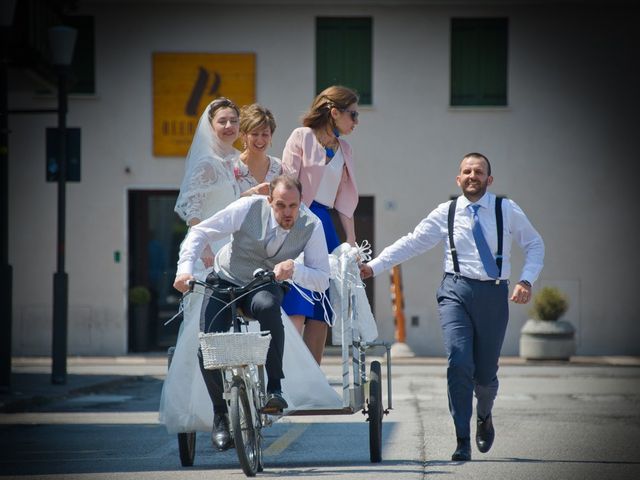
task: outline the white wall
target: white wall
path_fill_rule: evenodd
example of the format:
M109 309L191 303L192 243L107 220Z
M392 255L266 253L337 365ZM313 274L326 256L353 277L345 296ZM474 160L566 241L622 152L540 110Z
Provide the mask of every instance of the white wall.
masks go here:
M355 152L360 193L376 196L376 251L412 229L437 204L457 193L454 179L460 158L468 151L481 151L493 161L494 192L510 196L522 206L545 239L548 259L539 284L558 284L570 295L569 319L578 327L579 354L639 354L639 310L634 298L635 278L639 263L630 235L637 230L629 221L634 190L631 143L637 130L638 76L633 45L640 43L631 17L612 8L536 6L460 7L422 6L268 6L246 5L117 3L118 9L103 2L81 2L87 14L96 14L96 97L71 99L67 124L82 127L82 183L68 185L67 269L70 280L70 354L120 354L126 351L126 292L127 286L126 191L131 188L178 188L185 160L152 156L152 96L151 54L159 51L255 52L257 63L257 100L272 109L278 123L272 152L279 156L287 136L313 97L315 80L314 18L318 15L366 15L374 17L373 106L362 108L360 126L349 138ZM52 274L55 269L56 186L44 182L44 127L55 126L55 118L11 116L10 260L14 268L14 353L19 354L47 354L50 350ZM502 109L449 109L449 29L451 16L495 16L509 16L509 107ZM418 315L419 327L408 327L410 345L418 354L443 354L434 293L442 276L442 251L440 247L402 266L407 318ZM376 313L384 338L394 338L386 274L376 280ZM527 308L514 305L503 354L517 355L519 329L527 318ZM14 94L10 99L11 108L55 106L54 100ZM514 255L514 281L522 261L522 255ZM121 263L114 263L113 251L123 251Z

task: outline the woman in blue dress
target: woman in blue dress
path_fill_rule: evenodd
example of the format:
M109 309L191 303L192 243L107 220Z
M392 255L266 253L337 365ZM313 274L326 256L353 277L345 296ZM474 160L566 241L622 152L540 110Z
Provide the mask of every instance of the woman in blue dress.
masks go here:
M282 158L283 172L295 176L302 183L302 200L322 221L329 254L341 243L331 219L331 209L336 210L346 236L346 241L352 245L356 243L353 215L358 202L358 194L354 176L354 167L351 147L342 137L351 133L358 124L358 95L352 90L342 86L331 86L319 94L314 100L309 110L302 118L303 127L297 128L292 132L285 146ZM312 297L307 290L303 296L295 287L285 296L283 307L300 333L317 363L321 364L328 328L332 321L328 298L316 299L311 304L306 297Z

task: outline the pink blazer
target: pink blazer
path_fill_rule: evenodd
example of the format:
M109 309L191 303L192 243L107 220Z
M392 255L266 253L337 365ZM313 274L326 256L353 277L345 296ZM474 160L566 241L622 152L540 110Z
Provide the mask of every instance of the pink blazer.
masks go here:
M298 178L302 186L302 200L305 205L309 206L315 198L324 172L326 155L325 149L318 141L310 127L299 127L294 130L287 141L282 156L283 173L289 174ZM334 206L336 210L350 218L352 217L358 202L358 193L354 175L354 167L351 147L343 140L339 138L345 165L338 189Z

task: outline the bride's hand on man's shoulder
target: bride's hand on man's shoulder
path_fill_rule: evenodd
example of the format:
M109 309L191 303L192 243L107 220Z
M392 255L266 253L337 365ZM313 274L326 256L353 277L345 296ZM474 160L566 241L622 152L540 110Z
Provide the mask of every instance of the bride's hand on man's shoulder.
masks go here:
M268 195L269 193L269 187L270 183L268 182L264 182L253 188L255 189L254 194L264 195Z

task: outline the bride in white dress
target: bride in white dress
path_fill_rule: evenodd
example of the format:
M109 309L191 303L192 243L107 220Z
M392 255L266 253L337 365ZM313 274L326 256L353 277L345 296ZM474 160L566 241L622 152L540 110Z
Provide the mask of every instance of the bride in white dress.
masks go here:
M187 158L185 172L175 210L190 227L214 214L239 197L248 177L257 184L272 180L267 176L274 173L270 169L260 183L251 176L234 174L240 163L240 153L232 146L238 136L239 114L237 107L227 98L217 98L206 108L199 121ZM203 298L201 294L193 293L184 298L184 319L180 329L173 359L163 386L159 419L166 427L169 433L200 431L210 431L213 424L213 413L212 404L199 368L197 358L200 311ZM285 345L283 359L284 378L282 382L283 393L289 405L288 412L301 409L336 408L341 405L341 399L328 382L286 314L282 312L285 331ZM215 252L230 239L226 239L208 246L195 266L193 274L196 278L204 280L211 269ZM264 125L247 122L254 125L254 129L264 129ZM267 122L272 133L276 123Z

